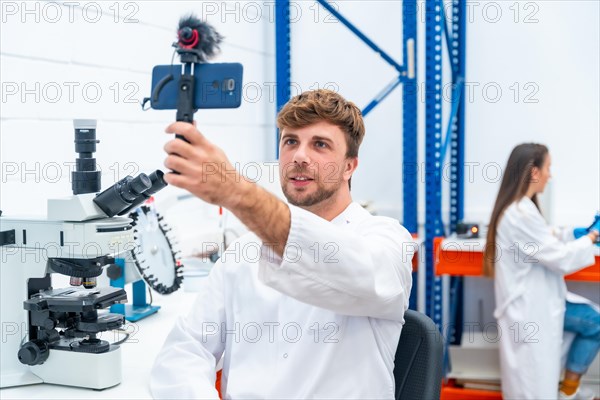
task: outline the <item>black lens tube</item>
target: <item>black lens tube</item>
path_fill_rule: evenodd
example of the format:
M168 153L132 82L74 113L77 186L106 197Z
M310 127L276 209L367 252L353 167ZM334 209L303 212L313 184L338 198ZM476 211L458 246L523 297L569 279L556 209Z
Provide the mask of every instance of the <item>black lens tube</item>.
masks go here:
M152 187L152 182L146 174L142 173L134 178L128 176L113 185L95 197L94 202L109 218L120 213L127 208L146 191Z
M156 193L168 185L164 179L164 173L160 170L156 170L149 175L152 186L132 202L131 205L119 213L119 215L125 215L137 207Z
M73 121L75 133L75 150L78 154L75 171L72 171L72 190L74 195L99 192L101 188L101 171L96 171L96 159L92 156L96 149L96 144L100 142L96 138L96 120L82 119L76 119Z
M144 195L148 194L150 196L161 190L168 185L166 181L164 179L164 173L160 170L156 170L149 175L149 177L152 183L152 186L148 191L144 193Z

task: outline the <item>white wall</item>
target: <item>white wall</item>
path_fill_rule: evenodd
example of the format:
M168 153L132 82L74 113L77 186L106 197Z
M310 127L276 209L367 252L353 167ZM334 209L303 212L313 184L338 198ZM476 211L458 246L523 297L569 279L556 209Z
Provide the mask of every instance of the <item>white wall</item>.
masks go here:
M503 166L514 144L530 141L544 143L549 147L552 158L551 218L558 224L590 224L595 211L600 209L600 156L599 93L600 3L587 1L540 1L519 4L520 18L516 24L514 10L509 9L512 2L500 2L503 15L498 23L489 23L482 18L469 25L467 80L480 83L497 82L503 90L503 95L497 103L485 100L480 91L476 92L475 101L467 106L467 160L483 164L495 162ZM475 175L474 183L466 186L466 218L481 219L488 215L499 184L492 179L485 179L481 172ZM518 102L514 101L515 90L510 89L517 81L521 94ZM533 23L523 23L526 15L538 21ZM528 103L524 96L532 94L530 100L538 102Z
M208 138L224 148L233 163L239 163L241 169L250 161L272 160L274 156L274 101L256 88L265 90L274 79L274 29L268 6L247 7L246 3L151 1L93 2L62 3L2 1L0 63L2 87L0 153L2 172L0 207L5 214L46 214L46 198L71 195L70 167L75 160L72 118L94 118L98 120L97 136L100 141L95 155L102 172L102 188L107 187L128 174L152 171L162 166L165 156L162 147L169 138L163 129L175 119L175 111L142 111L138 102L150 93L151 71L155 64L170 64L179 16L191 11L203 16L225 37L221 54L214 61L235 61L244 64L245 100L238 110L202 110L196 114L199 128ZM167 188L157 196L157 201L180 194L177 189ZM196 228L203 222L197 219ZM69 87L74 88L70 98Z
M465 193L465 219L487 222L499 185L498 172L503 169L511 149L519 143L533 141L548 144L553 158L553 175L550 218L559 224L585 224L591 222L594 212L600 208L599 113L599 2L585 1L484 2L468 1L467 56L466 161L468 172ZM293 80L302 88L328 85L339 88L340 93L363 107L395 76L395 71L337 21L330 21L327 11L308 2L302 4L302 16L293 25ZM379 212L402 218L402 128L401 93L398 89L366 118L367 133L360 155L360 165L352 184L355 199L373 200ZM339 10L396 60L401 62L401 3L390 1L336 1ZM424 32L425 10L421 1L418 11L419 25L418 62L419 81L424 79ZM419 118L420 162L424 162L424 92L419 85ZM444 115L448 115L450 87L444 91ZM420 223L424 221L424 193L420 190ZM443 82L448 82L448 68Z
M272 160L274 152L274 99L268 94L274 79L274 28L271 2L155 2L83 3L72 9L72 22L69 6L43 2L3 2L1 31L2 109L0 115L0 153L2 168L1 209L6 213L44 213L46 198L70 194L68 164L74 161L71 118L97 118L100 142L96 156L103 171L104 188L133 170L146 171L162 167L162 144L168 139L161 131L175 117L172 111L141 112L137 103L127 102L148 95L152 65L169 63L177 18L187 10L206 11L207 17L226 38L219 61L241 61L245 66L246 100L240 110L202 111L196 115L203 132L227 151L233 162ZM470 88L466 114L466 159L474 172L465 188L465 218L486 222L498 188L497 167L503 168L510 151L518 142L535 141L548 144L553 156L552 208L550 217L558 224L586 224L600 206L599 191L599 32L599 2L584 1L469 2L469 22L467 28L467 79ZM334 88L363 108L394 77L396 72L318 5L310 1L292 2L292 79L299 90L321 87ZM366 118L367 135L361 151L360 166L352 184L355 200L373 200L378 212L402 218L402 133L401 90L397 90ZM334 1L340 11L397 60L401 62L401 1ZM424 5L419 3L419 79L424 79ZM424 161L424 96L421 90L419 99L420 161ZM22 96L23 84L30 90L39 82L39 102L32 93ZM94 86L102 88L100 100L93 104ZM62 88L62 98L53 104L55 86ZM91 23L98 5L102 12L99 22ZM423 223L424 197L420 191L420 219ZM69 100L68 85L75 85L73 100ZM81 91L88 84L87 100ZM503 96L494 98L498 86ZM18 93L8 92L17 85ZM446 100L444 114L450 108ZM513 99L518 88L519 100Z

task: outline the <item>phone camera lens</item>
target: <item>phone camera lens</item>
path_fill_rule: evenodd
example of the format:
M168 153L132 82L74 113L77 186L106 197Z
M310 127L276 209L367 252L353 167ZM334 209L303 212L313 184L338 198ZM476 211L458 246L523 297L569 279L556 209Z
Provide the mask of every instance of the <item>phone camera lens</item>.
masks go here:
M223 87L225 91L233 91L235 88L235 80L233 79L225 79L223 82Z

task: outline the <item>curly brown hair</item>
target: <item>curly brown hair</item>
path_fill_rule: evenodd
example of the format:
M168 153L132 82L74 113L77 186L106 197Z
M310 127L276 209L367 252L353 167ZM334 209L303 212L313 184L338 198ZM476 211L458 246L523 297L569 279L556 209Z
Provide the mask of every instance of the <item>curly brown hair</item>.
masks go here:
M323 121L325 121L337 126L345 133L347 146L346 157L357 157L359 148L365 134L365 129L361 111L354 103L346 100L340 95L334 91L323 89L308 91L294 97L279 111L277 118L277 125L281 133L284 128L302 128Z

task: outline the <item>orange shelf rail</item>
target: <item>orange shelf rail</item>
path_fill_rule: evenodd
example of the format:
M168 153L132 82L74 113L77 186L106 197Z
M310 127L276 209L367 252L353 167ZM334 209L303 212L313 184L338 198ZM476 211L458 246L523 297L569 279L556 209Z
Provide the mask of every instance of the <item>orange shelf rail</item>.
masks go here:
M441 390L441 394L440 399L443 400L501 400L502 398L501 392L495 391L482 390L470 389L459 387L454 386L453 380L450 380L448 384L443 386Z
M600 256L595 256L595 263L592 265L573 274L565 276L565 279L569 280L584 281L593 281L597 282L600 281Z
M442 245L443 237L438 237L434 239L434 255L435 271L436 275L475 276L482 276L483 260L483 253L480 251L463 251L459 249L450 249L442 250ZM600 256L596 256L594 264L583 269L573 274L565 276L565 279L570 280L583 281L600 282Z

